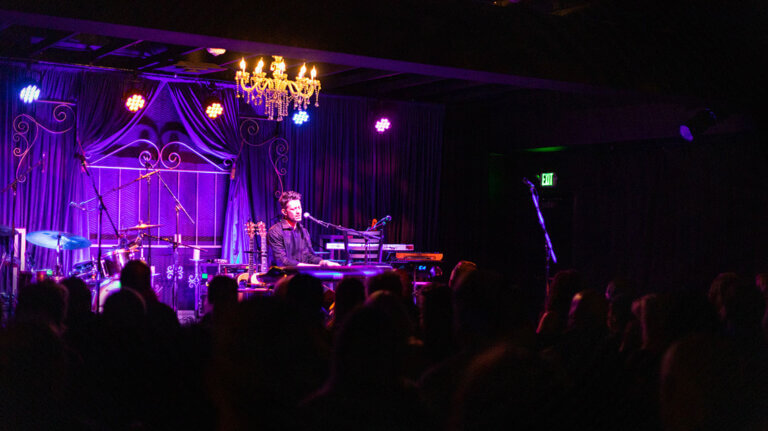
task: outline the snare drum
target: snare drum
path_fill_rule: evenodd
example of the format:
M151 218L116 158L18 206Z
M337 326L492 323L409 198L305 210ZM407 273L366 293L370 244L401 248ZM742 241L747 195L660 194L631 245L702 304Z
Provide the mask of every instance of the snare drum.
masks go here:
M133 257L132 251L128 249L115 249L102 256L101 264L101 268L103 276L108 278L109 277L119 276L120 272Z

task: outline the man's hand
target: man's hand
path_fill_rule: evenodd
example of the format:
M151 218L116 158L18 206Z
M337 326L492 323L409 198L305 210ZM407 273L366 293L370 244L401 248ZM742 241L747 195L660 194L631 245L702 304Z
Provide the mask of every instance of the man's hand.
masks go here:
M320 266L325 267L336 267L341 266L341 265L335 262L328 260L323 260L320 262Z

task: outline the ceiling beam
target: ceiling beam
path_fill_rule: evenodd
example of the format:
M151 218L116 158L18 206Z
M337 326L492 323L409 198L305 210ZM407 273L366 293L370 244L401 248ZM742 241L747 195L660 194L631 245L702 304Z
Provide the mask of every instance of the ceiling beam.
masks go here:
M139 43L143 42L143 40L117 39L111 41L107 44L101 47L97 50L93 51L92 56L89 63L93 64L100 61L104 58L114 53L119 50L126 49Z
M349 72L344 75L337 75L331 78L325 79L323 83L323 88L328 90L337 89L362 83L368 83L371 81L397 76L402 74L378 70L362 69L358 69Z
M34 57L42 53L47 49L51 47L60 42L75 36L79 33L67 33L63 34L59 33L59 34L47 36L45 39L32 46L32 50L30 50L27 54L28 57Z

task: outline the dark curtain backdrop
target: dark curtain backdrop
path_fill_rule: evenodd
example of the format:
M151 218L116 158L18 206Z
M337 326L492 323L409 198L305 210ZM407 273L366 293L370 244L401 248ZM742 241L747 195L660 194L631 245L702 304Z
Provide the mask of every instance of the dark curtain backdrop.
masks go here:
M293 189L303 194L305 210L332 223L363 229L374 219L390 214L394 220L387 228L387 242L414 243L419 250L430 251L438 246L437 223L441 169L443 110L441 106L403 103L386 105L386 113L394 125L387 133L380 135L372 127L384 110L382 103L358 98L321 96L320 107L311 109L309 123L296 127L288 118L281 123L258 120L258 132L242 145L239 113L243 107L230 89L219 91L226 113L213 121L204 116L202 103L204 91L199 84L142 79L149 107L164 86L168 87L173 103L190 138L200 153L218 160L234 159L225 219L222 258L242 262L242 252L248 245L243 223L250 218L273 223L279 213L277 198L279 191ZM35 171L19 189L15 223L29 230L62 230L89 237L86 215L68 204L73 201L81 201L91 193L91 183L74 156L82 151L91 160L110 152L141 119L147 110L128 114L121 102L129 75L115 72L102 72L36 65L31 68L8 65L1 66L0 125L0 179L4 185L12 181L18 158L13 157L13 119L21 113L27 112L53 131L58 124L52 105L41 103L24 105L17 98L21 83L30 78L41 82L41 98L69 102L77 115L71 117L72 127L67 133L53 134L41 130L28 158L33 163L46 153L46 174ZM48 268L54 265L54 252L31 245L29 250L38 268ZM1 195L0 224L11 225L11 192ZM73 262L86 260L87 249L65 254L65 270ZM309 225L314 237L331 232Z
M348 97L320 96L320 107L311 109L309 123L296 127L288 118L281 123L260 121L257 135L249 139L250 145L245 146L237 165L238 173L245 167L246 188L239 197L233 197L233 205L241 211L239 220L264 220L268 226L277 221L279 214L278 195L281 190L295 190L303 195L303 209L319 219L357 229L365 229L373 219L391 215L394 221L385 229L388 243L413 243L418 250L431 251L438 247L437 226L441 168L443 107L434 105L406 103L388 103L385 111L380 103L365 99ZM388 133L378 134L373 126L384 111L393 124ZM317 243L320 234L334 234L332 230L322 229L310 222L305 222ZM242 247L232 246L233 257L247 246L247 237L240 235ZM276 169L285 173L279 180ZM242 204L249 195L249 205ZM245 232L241 226L236 232ZM280 160L281 154L288 156Z

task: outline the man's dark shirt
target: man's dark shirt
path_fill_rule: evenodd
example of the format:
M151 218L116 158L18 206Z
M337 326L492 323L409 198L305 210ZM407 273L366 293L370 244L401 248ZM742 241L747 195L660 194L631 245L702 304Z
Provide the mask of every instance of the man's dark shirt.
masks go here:
M296 224L296 228L292 229L289 223L285 220L282 220L268 229L267 239L269 246L273 253L275 263L279 266L294 266L300 263L304 263L319 264L322 260L319 256L315 255L312 248L308 231L299 223Z

